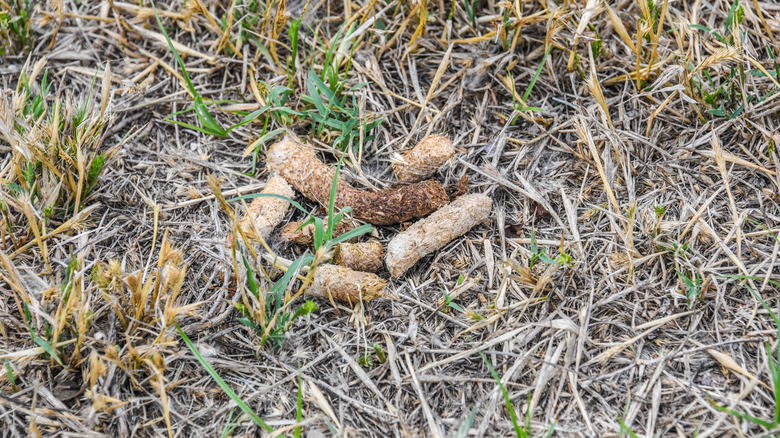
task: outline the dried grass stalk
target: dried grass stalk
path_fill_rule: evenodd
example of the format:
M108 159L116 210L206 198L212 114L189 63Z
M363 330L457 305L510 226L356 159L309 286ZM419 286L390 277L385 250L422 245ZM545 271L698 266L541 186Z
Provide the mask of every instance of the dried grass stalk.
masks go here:
M290 205L288 201L279 198L267 196L255 197L252 202L248 205L246 214L241 220L239 224L246 233L249 238L256 239L260 236L265 240L269 237L271 233L281 222L284 218ZM292 188L280 175L273 175L266 184L261 193L278 195L290 198L294 197L294 192ZM254 221L254 227L251 225Z
M455 151L452 143L449 138L441 135L431 135L426 137L422 140L413 148L404 153L398 160L392 163L393 171L400 182L409 183L420 181L431 176L454 156Z
M311 245L314 240L315 227L314 224L309 224L300 229L297 229L306 221L296 221L288 224L283 227L280 232L279 240L286 243L293 243L305 246ZM333 237L336 237L355 228L355 224L346 220L341 220L333 232ZM324 221L325 226L327 226L327 218Z
M387 282L373 273L361 272L340 266L328 264L317 266L312 284L307 293L310 296L334 299L354 303L360 301L369 301L383 297L388 297L385 290Z
M385 260L387 268L393 277L398 278L423 257L441 248L455 238L464 234L476 225L484 221L489 217L492 206L492 200L488 196L481 194L462 195L450 204L437 211L427 218L420 220L404 231L395 236L389 243Z
M358 271L371 272L376 273L382 268L384 252L381 244L377 241L369 241L371 242L353 243L342 243L337 245L334 250L333 260L337 265L349 268Z
M352 206L355 218L377 225L387 225L407 221L430 214L449 202L449 197L444 189L438 182L430 180L396 189L390 189L373 192L357 189L340 179L337 185L335 204L338 208ZM318 159L311 148L288 136L270 147L266 159L267 165L270 170L279 172L292 186L306 197L316 201L323 205L327 205L335 171Z

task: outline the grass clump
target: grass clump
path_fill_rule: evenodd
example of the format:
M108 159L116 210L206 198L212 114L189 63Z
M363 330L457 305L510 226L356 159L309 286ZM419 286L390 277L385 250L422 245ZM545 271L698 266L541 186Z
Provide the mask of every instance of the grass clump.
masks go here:
M334 148L345 152L349 151L357 157L361 156L363 144L373 139L371 132L382 123L383 118L371 118L363 115L355 93L367 83L362 83L350 87L347 83L359 37L350 32L344 39L339 38L344 30L342 25L327 49L321 72L317 74L312 68L309 72L306 82L307 94L302 97L302 101L314 107L303 112L303 117L311 122L311 132L313 136L333 145ZM297 48L297 28L294 39Z
M110 71L105 71L101 99L95 99L91 88L86 97L76 98L68 92L63 95L55 93L44 69L47 61L44 57L31 69L25 68L19 78L17 88L5 99L0 100L0 137L11 146L11 167L0 188L2 217L11 247L19 250L32 240L38 243L44 258L48 260L43 239L50 233L79 225L71 222L92 202L92 195L111 153L104 151L105 127L113 120L109 107L109 93Z
M0 102L0 134L13 148L14 178L7 182L5 189L17 200L24 199L47 217L61 217L65 214L77 212L84 206L102 173L107 155L101 151L106 134L103 129L113 120L108 110L109 90L108 81L104 81L100 106L93 97L91 88L86 97L76 99L69 92L62 96L53 95L47 72L41 73L46 62L45 57L35 65L30 73L26 69L19 78L19 84L10 99ZM110 72L106 72L104 77L110 77Z
M27 342L29 346L17 350L5 364L11 385L21 390L39 385L34 377L39 366L48 362L52 375L75 373L83 376L87 388L83 393L83 403L90 405L96 419L95 428L103 428L100 419L128 402L117 398L104 382L108 379L128 380L132 391L145 392L152 390L158 394L168 435L172 436L165 372L166 368L165 354L175 345L173 328L178 318L195 314L200 303L182 304L182 289L187 273L182 251L171 246L166 234L161 243L156 268L129 271L119 260L99 261L90 269L83 252L72 255L66 267L40 277L40 282L54 286L36 293L29 291L22 274L14 265L14 261L0 251L0 279L9 284L15 306L5 318L6 335L20 342Z
M304 112L304 117L311 120L312 135L344 152L348 151L356 156L360 155L362 144L375 138L369 134L382 122L381 118L367 122L361 113L355 92L364 84L357 85L343 91L344 83L331 73L328 85L312 69L308 76L307 84L308 94L303 97L304 101L315 107ZM325 71L332 72L332 68Z
M198 92L153 3L153 10L158 25L181 70L181 78L193 100L192 107L173 113L164 119L168 122L219 138L229 138L233 130L253 122L265 114L263 126L258 139L247 148L246 155L253 154L252 175L256 167L257 156L261 146L267 141L283 132L285 127L297 121L308 122L313 136L344 152L349 151L354 160L361 161L363 145L373 139L372 132L384 119L365 116L358 101L356 91L368 84L362 83L350 87L347 82L359 37L351 34L341 40L343 26L326 49L321 73L317 73L311 67L305 84L306 90L300 97L304 105L303 110L286 107L294 94L298 59L301 17L292 21L285 13L285 2L280 2L275 12L276 18L271 18L272 8L261 9L261 5L256 2L251 2L233 11L233 18L222 23L223 31L233 19L238 19L239 34L237 46L247 42L248 37L256 44L282 69L282 64L277 53L277 39L287 27L290 45L285 67L288 86L252 81L252 91L261 108L250 112L238 111L243 117L239 122L227 127L219 123L209 110L209 106L219 105L227 101L207 101ZM267 48L251 33L251 28L263 28L271 37ZM176 116L194 111L200 125L175 120ZM347 54L343 54L348 44L350 48ZM281 127L274 129L274 124ZM320 40L316 38L314 44Z
M0 0L0 56L12 55L31 50L34 40L32 30L32 19L34 2L27 0Z
M269 273L264 271L254 250L248 244L246 252L239 246L237 240L233 241L232 254L234 271L240 274L239 265L247 272L236 277L244 277L241 291L243 300L236 306L243 316L238 320L258 334L260 347L271 341L274 347L280 347L285 341L287 332L296 319L318 311L318 305L309 299L292 311L292 305L295 299L303 295L312 283L317 266L328 263L331 259L336 245L372 231L373 227L368 224L356 228L336 237L333 232L351 210L348 206L337 212L335 207L336 191L341 161L335 171L331 187L327 220L312 216L300 226L314 225L314 253L306 252L284 268L285 272L280 279L271 283ZM227 203L259 196L269 196L284 199L303 212L309 214L300 204L282 196L270 194L258 194L241 196L227 201L223 198L215 179L211 178L210 185L225 209L231 217L235 214ZM294 295L291 291L299 277L302 281ZM274 267L278 267L276 256L272 256L274 260ZM242 234L236 227L236 236ZM305 277L298 275L302 272L307 272ZM246 257L250 252L250 260ZM266 247L269 253L273 253Z

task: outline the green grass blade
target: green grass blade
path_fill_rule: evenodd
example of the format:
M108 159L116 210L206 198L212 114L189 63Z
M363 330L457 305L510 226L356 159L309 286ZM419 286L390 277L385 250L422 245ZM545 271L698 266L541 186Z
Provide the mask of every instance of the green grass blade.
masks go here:
M626 433L632 438L639 438L636 433L627 426L624 422L622 418L618 418L618 422L620 426L621 432L621 436L624 436L624 433Z
M777 368L780 367L780 347L777 348L774 363L772 364L771 346L766 342L766 347L768 358L769 364L770 362L773 385L772 389L774 393L775 404L774 425L777 426L780 422L780 370ZM777 328L777 333L780 340L780 324Z
M255 275L254 271L249 264L242 250L242 257L244 265L247 270L247 284L251 292L255 297L259 297L259 287L255 279Z
M219 136L205 128L189 124L187 123L167 118L163 120L180 126L189 129L206 134L210 135Z
M215 136L223 138L227 138L228 134L211 115L208 111L207 107L200 96L195 96L194 105L197 115L204 127Z
M298 378L297 400L296 403L296 420L299 425L303 419L302 412L303 399L302 394L302 382L300 373L299 371ZM296 426L294 434L294 438L300 438L301 434L301 426Z
M255 150L256 152L260 147L260 146L264 144L269 140L287 131L285 128L279 128L269 132L263 135L256 141L257 143ZM230 128L232 129L238 125Z
M704 31L713 35L719 39L719 41L725 44L726 42L725 38L715 31L706 26L702 25L694 24L688 24L689 29L690 28Z
M547 49L544 54L539 66L536 71L523 96L523 101L527 101L528 98L536 82L540 75L545 63L548 56L552 48L552 43Z
M322 75L321 77L321 81L324 81L326 73L331 67L331 63L334 52L341 34L346 26L342 25L337 32L336 36L334 37L333 44L329 47L323 67Z
M333 231L336 227L335 219L334 215L335 205L335 201L338 183L338 179L341 167L343 160L343 154L337 165L331 187L328 209L328 226L326 231L326 235L327 241L332 240L333 235Z
M295 64L297 57L298 52L299 32L300 27L303 16L298 19L292 21L290 27L288 31L288 35L290 39L291 45L291 51L290 60L291 62L288 69L288 73L290 76L290 83L292 83L292 78L295 72Z
M245 413L258 425L271 434L274 430L260 418L223 380L211 366L202 356L197 349L192 343L186 334L177 323L175 325L185 343L201 364L207 371L220 387L239 407Z
M347 232L329 241L330 246L335 246L336 244L344 242L349 240L353 238L367 233L372 233L373 229L372 225L368 224L365 224L361 226Z
M189 77L184 64L178 52L175 48L159 16L154 0L150 0L155 17L159 27L169 47L173 51L174 55L182 70L185 81L188 87L193 94L193 96L198 96L197 92L194 86Z
M271 310L274 312L282 305L281 300L284 291L288 286L294 275L298 270L298 266L305 266L310 264L313 259L312 254L305 254L294 261L290 266L285 273L272 287L269 293L275 300L267 300L269 305L272 304L271 301L275 301L273 303L276 307Z
M743 414L738 412L719 405L714 402L715 401L710 400L711 406L717 410L723 412L728 413L744 421L748 421L752 423L756 424L767 429L771 429L776 426L768 422L749 415Z
M738 0L734 0L731 5L731 6L727 15L726 23L727 29L726 34L729 34L731 32L734 18L734 15L736 11L737 6L739 2Z
M326 240L326 232L324 223L322 219L316 216L314 219L315 228L314 237L314 247L318 250L323 244Z
M13 393L14 392L16 391L16 379L12 368L10 364L10 360L6 359L5 361L6 375L9 382L11 385Z
M324 94L326 97L329 105L336 99L336 95L318 76L314 75L312 78L313 84L318 92L317 95Z
M777 349L776 358L773 358L770 344L766 342L765 346L768 359L767 361L770 369L770 374L772 379L775 404L774 424L780 423L780 373L778 373L778 366L780 363L780 349ZM780 334L780 329L777 330Z
M45 352L51 356L59 365L63 366L63 363L49 342L48 342L36 334L33 339L36 344L43 348Z
M504 398L506 407L509 413L511 421L515 430L516 436L518 438L527 438L527 431L518 424L517 416L506 389L502 383L500 378L485 355L480 351L479 353L494 379L495 379L500 388Z
M307 87L309 94L309 99L315 106L320 116L325 117L329 114L329 110L325 106L323 102L320 94L315 82L315 79L318 79L313 69L309 73L309 77L307 81Z
M269 105L265 105L265 106L250 113L243 117L241 121L230 127L226 130L229 132L237 128L247 124L253 121L270 109Z
M546 434L545 433L545 438L551 438L557 425L558 421L557 418L550 426Z
M470 413L463 421L453 436L453 438L467 438L472 425L476 416L477 411L478 407L478 404L475 404Z
M231 424L234 409L232 407L228 413L228 417L225 423L225 426L219 438L226 438L230 437L235 429L238 425L238 423Z

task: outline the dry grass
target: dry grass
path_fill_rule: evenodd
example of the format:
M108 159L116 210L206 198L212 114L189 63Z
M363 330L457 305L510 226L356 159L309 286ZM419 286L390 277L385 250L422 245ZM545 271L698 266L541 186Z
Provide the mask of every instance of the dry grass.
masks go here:
M270 434L238 409L182 340L177 323L229 387L278 434L298 436L455 436L514 436L501 385L528 434L543 435L554 425L553 436L770 436L779 433L773 369L779 341L776 314L780 289L780 153L780 6L769 0L587 1L388 1L344 2L160 1L160 17L187 70L181 69L146 1L43 2L28 8L25 0L0 0L0 213L0 422L3 436L249 436ZM288 129L318 148L320 160L333 164L343 158L342 174L355 188L378 190L394 187L391 163L428 134L445 133L452 139L458 158L433 177L447 187L468 176L470 191L490 195L494 205L491 219L424 259L387 288L399 299L349 305L320 298L314 314L304 295L318 264L328 262L327 250L280 244L277 233L251 246L237 224L245 205L224 199L259 191L266 180L265 150ZM288 273L289 288L271 286L306 250L308 267ZM407 225L377 227L372 234L384 245ZM319 206L298 195L297 202L322 218ZM306 218L291 208L284 223Z

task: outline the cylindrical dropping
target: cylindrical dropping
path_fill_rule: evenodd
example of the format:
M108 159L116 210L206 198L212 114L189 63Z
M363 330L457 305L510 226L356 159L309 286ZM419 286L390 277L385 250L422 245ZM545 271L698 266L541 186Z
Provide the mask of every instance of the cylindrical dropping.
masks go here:
M399 188L371 192L354 188L339 178L335 198L335 206L339 208L352 207L354 217L372 224L385 225L408 221L415 218L426 216L451 201L445 190L437 181L429 180ZM281 141L276 143L269 148L266 158L267 168L277 172L306 197L316 201L324 206L328 205L335 170L326 165L318 159L311 148L290 137L286 137Z
M392 163L393 170L397 178L401 182L407 183L416 182L428 178L449 161L454 156L455 152L453 145L449 138L441 135L430 135L421 140L416 146L402 154L401 157Z
M308 296L327 298L354 303L361 301L370 301L375 299L388 296L385 291L388 282L372 273L355 271L349 268L328 264L315 267L314 279L307 292Z
M420 220L394 237L388 244L385 260L388 270L393 277L398 278L425 256L441 248L454 239L464 234L476 225L484 221L489 217L492 206L492 201L488 196L481 194L463 195L434 213L428 217Z
M382 268L384 251L381 244L377 241L369 241L371 242L353 243L342 243L335 246L333 258L335 264L358 271L377 273Z
M289 207L290 203L286 200L270 196L260 196L255 198L247 207L246 215L241 219L239 224L249 238L257 240L259 234L264 240L268 238L275 227L281 223L285 216ZM294 197L294 192L291 186L280 175L273 175L266 184L261 193L267 195L278 195L290 198Z
M315 224L309 224L300 228L305 221L296 221L286 225L280 230L279 240L283 242L291 242L300 245L306 246L311 245L314 240L315 228ZM332 234L333 237L336 237L355 228L353 222L343 219L336 227ZM327 226L327 219L324 220L324 225Z

